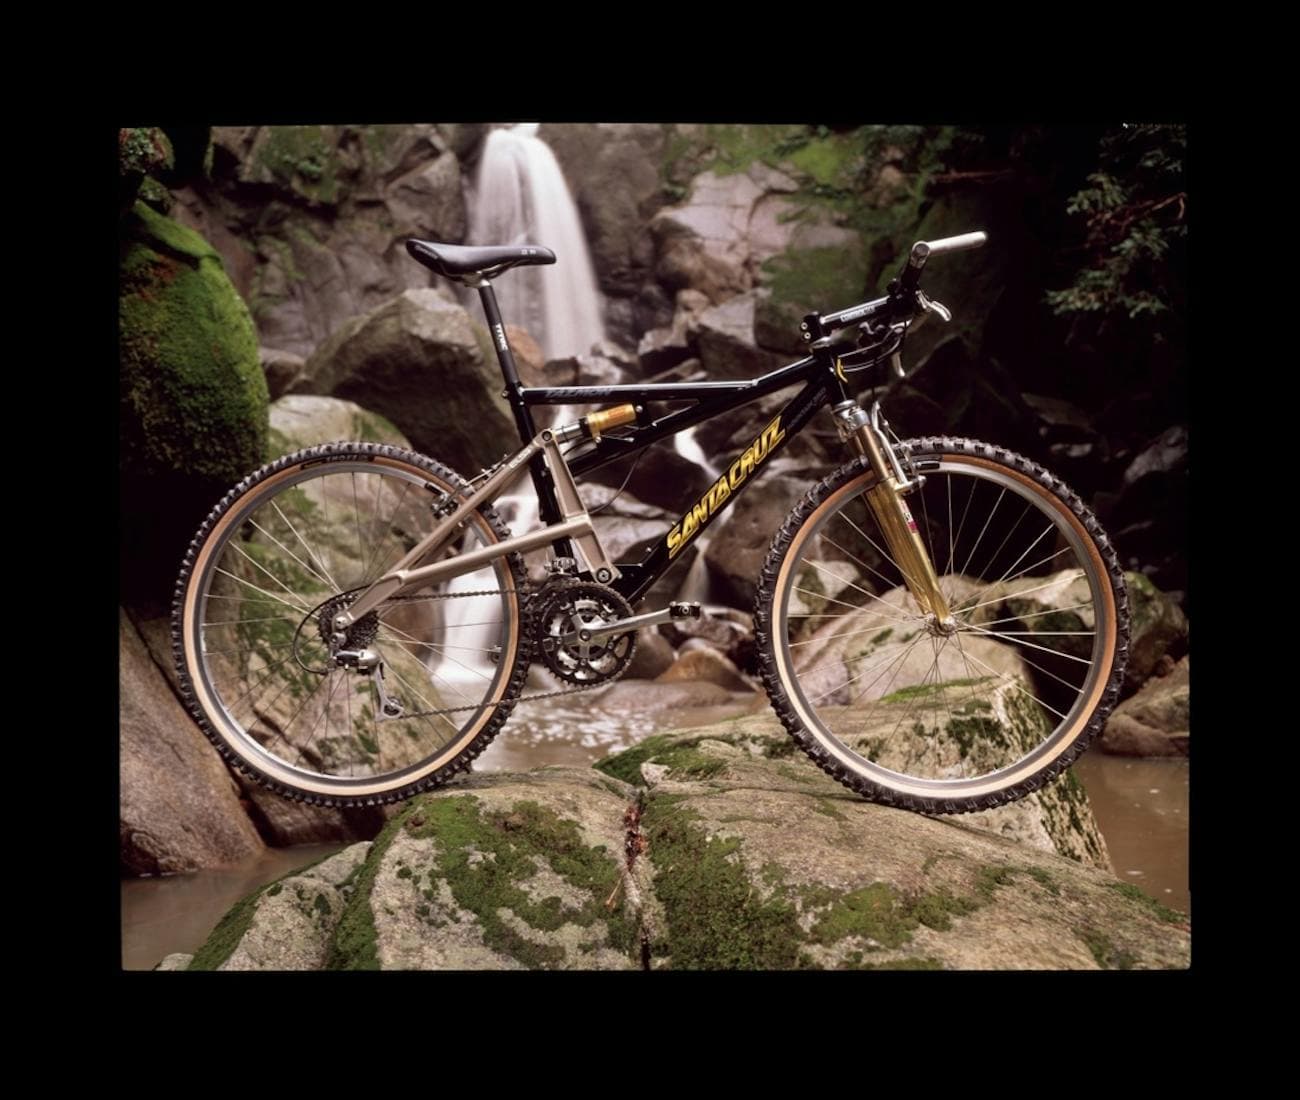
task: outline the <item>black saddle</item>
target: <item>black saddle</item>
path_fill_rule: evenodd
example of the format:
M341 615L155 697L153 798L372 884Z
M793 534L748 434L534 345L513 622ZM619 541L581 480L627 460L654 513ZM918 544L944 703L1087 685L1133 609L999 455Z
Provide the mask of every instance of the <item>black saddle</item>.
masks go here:
M406 242L407 251L413 258L439 275L460 281L468 277L492 278L517 265L552 264L556 262L555 254L547 248L531 245L513 247L499 246L465 247L408 238Z

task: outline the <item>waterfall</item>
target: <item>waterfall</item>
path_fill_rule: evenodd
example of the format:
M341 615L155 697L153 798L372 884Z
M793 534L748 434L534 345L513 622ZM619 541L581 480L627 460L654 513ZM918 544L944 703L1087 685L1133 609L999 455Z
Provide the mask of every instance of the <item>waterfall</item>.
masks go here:
M536 134L537 124L523 124L491 132L486 139L477 176L469 243L476 245L510 245L537 244L551 249L558 259L554 265L517 267L493 283L504 321L525 328L539 343L547 359L590 353L591 346L604 338L600 298L578 213L553 152Z

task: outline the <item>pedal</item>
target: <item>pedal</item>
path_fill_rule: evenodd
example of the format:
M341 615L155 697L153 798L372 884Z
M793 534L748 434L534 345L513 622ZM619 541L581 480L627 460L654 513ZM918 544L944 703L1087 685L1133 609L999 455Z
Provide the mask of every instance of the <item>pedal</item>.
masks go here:
M674 601L669 604L668 611L671 619L684 619L689 618L698 619L702 618L702 608L700 602L692 602Z

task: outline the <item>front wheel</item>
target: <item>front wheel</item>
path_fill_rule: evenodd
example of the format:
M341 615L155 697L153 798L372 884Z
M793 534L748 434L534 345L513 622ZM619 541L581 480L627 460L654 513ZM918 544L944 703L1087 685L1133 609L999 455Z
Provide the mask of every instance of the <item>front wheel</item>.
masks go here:
M872 800L932 813L970 812L997 806L1038 789L1069 766L1095 737L1117 699L1128 650L1128 610L1122 571L1105 535L1081 500L1049 472L1017 454L969 439L929 438L910 442L912 465L926 482L907 499L952 615L944 622L917 606L864 497L877 481L864 459L850 462L809 490L777 534L762 570L756 619L764 681L775 710L795 739L826 772Z
M227 760L260 783L286 796L323 805L377 804L401 799L446 781L481 752L507 718L526 673L527 646L520 623L525 576L519 556L499 557L468 573L389 600L354 623L341 643L333 634L332 619L416 546L469 489L454 471L423 456L386 445L337 443L283 457L238 484L210 514L189 549L177 587L173 613L173 646L184 696L202 729ZM484 505L442 552L442 557L498 544L509 535L492 510Z

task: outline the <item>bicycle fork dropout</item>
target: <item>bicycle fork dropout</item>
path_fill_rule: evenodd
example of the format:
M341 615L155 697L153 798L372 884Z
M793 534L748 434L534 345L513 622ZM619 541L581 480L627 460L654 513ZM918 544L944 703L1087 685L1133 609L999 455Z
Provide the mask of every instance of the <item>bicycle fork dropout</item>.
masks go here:
M932 562L904 496L925 484L922 475L908 477L882 427L879 402L874 403L869 413L850 398L835 404L832 409L841 439L851 445L859 455L868 461L876 477L876 484L865 495L870 509L911 594L924 614L933 617L933 630L943 634L955 633L957 625L942 591Z

